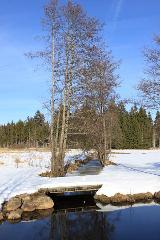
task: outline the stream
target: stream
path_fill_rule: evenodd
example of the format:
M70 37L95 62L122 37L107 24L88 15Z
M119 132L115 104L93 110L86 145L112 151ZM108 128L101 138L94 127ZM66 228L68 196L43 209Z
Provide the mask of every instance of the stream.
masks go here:
M27 222L22 222L14 224L11 224L7 222L3 223L0 227L0 239L3 240L61 240L160 240L160 206L155 205L153 206L144 206L139 207L131 207L123 210L119 209L115 211L107 212L93 208L86 208L78 210L72 209L64 211L59 210L54 212L49 216L43 219Z
M80 166L78 170L76 171L75 175L97 175L102 171L103 167L99 161L100 160L90 160L89 162L85 164Z

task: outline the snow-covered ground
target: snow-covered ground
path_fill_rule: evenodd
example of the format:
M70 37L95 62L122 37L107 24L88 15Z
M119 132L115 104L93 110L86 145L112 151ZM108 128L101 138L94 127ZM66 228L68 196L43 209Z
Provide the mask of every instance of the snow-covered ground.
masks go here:
M39 168L45 170L50 169L50 165L51 153L48 151L25 150L18 150L16 151L4 151L0 152L0 166L4 165L9 167L12 166L18 168L30 167L34 167ZM74 163L75 160L83 160L86 158L86 154L82 150L72 149L67 152L65 159L65 163L66 165L69 161L70 162Z
M99 175L81 176L70 176L63 178L53 178L55 179L40 177L39 173L43 172L49 168L50 164L50 153L38 151L4 152L0 153L0 204L13 196L24 193L32 193L41 188L68 187L67 186L97 185L103 185L96 194L104 194L108 196L113 196L114 194L119 192L123 194L153 192L160 191L160 150L117 150L111 155L110 159L118 164L117 166L113 166L105 167ZM73 162L77 159L84 159L85 157L84 153L80 150L72 150L67 153L65 162L71 161Z
M148 192L155 193L156 191L160 191L160 150L117 150L111 155L110 159L118 165L116 166L110 166L109 168L105 168L101 174L107 177L107 181L103 185L101 189L96 194L104 194L108 196L112 196L116 193L129 194L140 193L144 193Z
M136 169L136 170L148 173L151 173L160 176L160 150L126 150L120 151L116 150L115 153L122 153L118 156L115 154L111 156L111 160L118 164L120 164L127 167Z

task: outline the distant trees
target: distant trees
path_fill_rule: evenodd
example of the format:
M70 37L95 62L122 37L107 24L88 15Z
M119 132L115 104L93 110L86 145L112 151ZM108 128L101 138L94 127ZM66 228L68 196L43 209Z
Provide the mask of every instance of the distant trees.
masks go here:
M152 147L152 143L153 127L152 119L150 118L150 114L147 114L146 110L142 108L142 107L138 110L136 106L133 106L128 116L128 119L127 124L128 128L126 136L127 142L127 148L139 148L141 149L148 148Z
M114 118L117 120L112 122L114 123L112 130L112 145L111 143L112 148L121 149L144 149L151 148L152 146L153 126L153 122L150 114L146 112L146 110L142 107L138 109L136 106L133 106L130 111L127 111L122 103L119 103L117 107L116 111L114 114Z
M155 130L155 146L160 148L160 114L158 111L154 123L149 112L148 114L145 109L141 107L139 109L134 105L130 111L127 111L125 106L123 103L115 104L113 101L108 107L105 112L106 124L105 130L107 135L106 148L109 152L109 149L147 149L152 147L153 126ZM12 122L5 125L0 125L0 147L6 147L19 148L25 147L27 148L50 147L50 125L45 119L43 114L38 110L33 117L29 117L24 121L19 121L16 123ZM68 129L67 148L81 148L86 150L95 149L98 153L100 146L104 146L103 133L103 123L100 118L99 113L91 109L89 105L86 104L71 114ZM57 123L59 124L58 135L61 133L62 116L63 112L62 105L60 111L56 111L54 125L54 132L57 128Z
M105 113L106 123L106 127L105 129L107 138L106 143L106 148L108 152L111 149L147 149L152 147L152 143L153 129L154 123L149 112L148 114L145 109L141 107L139 109L135 106L132 107L130 111L127 111L123 103L115 104L113 101L107 108ZM97 150L99 155L99 147L101 150L101 143L104 147L103 132L103 125L100 118L98 113L90 108L90 106L86 104L77 111L72 115L70 127L70 132L77 133L69 136L68 142L70 146L74 146L72 144L78 143L78 145L75 145L87 150L91 148ZM79 126L81 122L81 128Z
M39 111L37 111L34 116L35 117L28 117L26 121L22 121L20 120L16 123L12 122L5 125L0 125L0 147L45 147L48 145L49 141L49 125L47 121L45 119L43 114Z
M142 96L143 102L144 100L144 105L148 107L148 108L159 109L160 107L160 36L159 36L155 38L155 44L156 44L155 48L150 49L146 49L144 52L144 55L146 63L146 68L145 73L146 77L140 83L138 87L138 89L140 92Z
M141 107L139 109L134 105L131 109L130 111L127 111L123 103L119 103L117 107L117 125L115 130L115 126L113 129L115 132L115 134L112 130L112 138L113 138L117 139L115 141L116 143L114 147L120 149L144 149L151 148L152 146L153 125L153 122L150 113L147 113L145 109ZM113 144L112 142L112 146L113 148Z

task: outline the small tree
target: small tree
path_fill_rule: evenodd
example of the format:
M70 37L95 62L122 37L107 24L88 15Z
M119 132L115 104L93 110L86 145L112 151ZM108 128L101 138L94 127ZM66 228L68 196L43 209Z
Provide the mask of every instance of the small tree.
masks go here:
M149 108L157 109L158 108L159 110L160 104L160 37L156 37L155 39L156 47L151 49L147 49L144 51L144 55L147 66L145 72L146 77L139 83L138 88L138 89L140 92L145 105Z

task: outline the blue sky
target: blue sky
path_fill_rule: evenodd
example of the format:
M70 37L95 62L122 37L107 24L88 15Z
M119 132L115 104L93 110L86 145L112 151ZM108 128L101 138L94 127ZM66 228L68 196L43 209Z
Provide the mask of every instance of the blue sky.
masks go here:
M36 39L36 36L43 34L41 26L41 18L43 15L43 7L47 0L29 0L25 1L21 0L1 0L0 17L0 124L8 122L12 120L16 121L20 119L24 119L28 116L33 115L37 109L42 109L42 104L47 98L49 90L49 74L41 67L37 67L37 64L26 58L23 53L41 48L42 43ZM123 97L133 97L137 94L134 88L143 75L144 62L142 52L143 47L151 45L154 34L159 34L160 12L160 1L158 0L100 0L77 0L86 8L89 14L97 17L106 23L104 36L109 47L113 52L115 59L121 59L122 61L119 71L122 83L119 92Z

